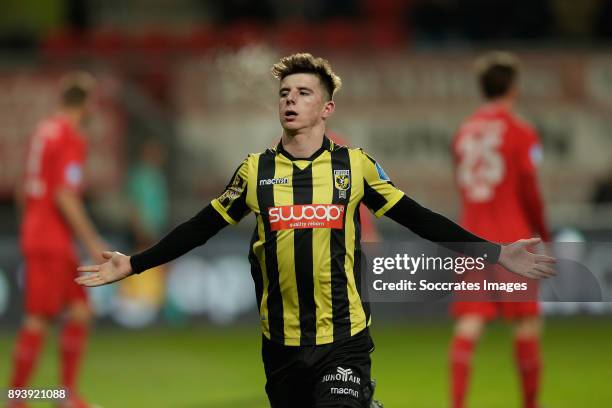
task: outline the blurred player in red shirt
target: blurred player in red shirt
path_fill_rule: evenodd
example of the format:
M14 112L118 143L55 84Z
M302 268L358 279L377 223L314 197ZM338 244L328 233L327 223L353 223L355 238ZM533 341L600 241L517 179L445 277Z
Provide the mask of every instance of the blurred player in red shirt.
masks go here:
M487 102L464 121L455 135L452 145L457 181L460 192L462 207L460 223L466 229L489 240L505 243L531 237L536 233L545 241L549 241L549 232L544 219L542 202L537 181L537 167L542 155L539 139L533 128L514 114L513 110L517 96L518 59L509 53L494 52L483 57L477 62L478 76L481 90ZM452 315L457 319L450 354L452 407L464 408L473 351L486 323L500 315L513 321L515 325L515 356L521 378L525 408L536 408L541 364L539 345L541 326L537 301L519 302L492 302L455 302L452 307Z
M36 365L44 338L49 325L62 312L67 312L60 336L61 376L62 386L69 391L70 397L61 407L81 408L90 406L79 398L76 392L76 384L80 360L86 341L88 323L91 315L86 292L74 282L78 260L72 236L80 239L92 259L100 259L105 245L87 215L81 197L83 170L86 154L86 142L79 129L87 114L89 96L95 80L86 73L75 73L63 78L61 90L61 107L58 113L40 123L29 141L24 179L17 192L18 205L23 213L21 228L21 246L25 261L25 319L16 341L13 370L10 388L26 388ZM14 401L9 407L25 407L22 403Z

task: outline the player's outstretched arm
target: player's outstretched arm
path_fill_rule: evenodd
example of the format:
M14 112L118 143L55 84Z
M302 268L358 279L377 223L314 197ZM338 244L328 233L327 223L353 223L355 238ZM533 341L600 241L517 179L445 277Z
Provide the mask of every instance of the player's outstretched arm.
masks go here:
M75 280L78 284L86 286L99 286L112 283L123 279L131 275L133 272L130 262L130 257L118 252L105 251L102 255L107 261L101 264L96 265L82 266L78 268L78 272L86 272L87 274L76 278Z
M507 245L502 245L499 260L498 262L507 269L512 272L525 277L535 279L547 278L557 275L553 268L556 259L546 255L534 253L529 251L529 247L535 246L541 242L541 238L532 238L530 239L523 239Z
M440 244L454 251L473 257L479 257L484 256L490 263L499 263L511 272L530 278L536 279L550 277L555 275L552 265L556 261L549 256L536 254L528 251L529 247L539 244L540 239L536 238L520 240L508 245L500 245L486 240L471 233L447 218L426 208L404 195L396 204L387 211L385 215L402 225L408 228L423 238Z
M108 260L102 264L80 267L78 271L91 273L90 275L77 278L75 281L80 284L88 286L99 286L120 280L132 274L136 274L171 261L181 256L194 248L202 245L229 223L210 204L195 216L175 228L155 245L137 254L130 256L126 256L117 252L107 252L105 256Z

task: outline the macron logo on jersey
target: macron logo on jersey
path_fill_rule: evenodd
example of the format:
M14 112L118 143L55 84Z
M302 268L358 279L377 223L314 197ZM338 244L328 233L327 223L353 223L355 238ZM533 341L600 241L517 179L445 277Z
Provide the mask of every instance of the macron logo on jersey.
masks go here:
M343 225L344 205L330 204L308 204L306 205L294 205L270 207L268 213L271 230L276 231L288 229L329 228L336 229L342 229Z
M263 179L259 180L259 185L262 186L268 185L283 184L288 184L289 182L288 178L286 177L282 177L284 178L279 178Z

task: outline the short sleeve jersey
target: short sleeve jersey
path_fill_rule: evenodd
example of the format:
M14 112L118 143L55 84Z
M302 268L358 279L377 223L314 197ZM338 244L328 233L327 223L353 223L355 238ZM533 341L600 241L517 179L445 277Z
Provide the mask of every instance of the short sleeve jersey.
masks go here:
M460 192L462 208L460 222L468 230L487 239L504 243L531 237L534 232L522 199L521 176L525 173L537 172L537 166L541 160L542 152L538 136L531 126L500 106L492 104L482 107L464 121L456 133L452 145L455 165L456 179Z
M26 167L24 183L25 197L24 215L21 227L21 246L26 255L35 252L47 252L52 251L57 254L74 256L73 240L71 230L56 203L56 194L59 189L64 188L80 193L83 186L83 168L86 152L85 140L68 120L60 115L41 122L30 139L25 163Z

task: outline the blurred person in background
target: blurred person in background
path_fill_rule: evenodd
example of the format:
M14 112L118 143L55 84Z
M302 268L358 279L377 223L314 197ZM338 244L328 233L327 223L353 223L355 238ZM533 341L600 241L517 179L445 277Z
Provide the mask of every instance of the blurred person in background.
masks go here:
M81 196L83 185L83 169L86 158L86 141L82 133L81 127L88 115L90 96L95 85L93 77L83 72L75 72L64 77L61 84L61 106L58 113L40 123L29 142L23 181L17 188L16 195L18 208L22 214L20 243L25 261L25 314L22 326L16 340L10 389L27 388L37 362L49 324L66 311L66 317L60 333L61 384L68 392L69 398L62 403L62 407L82 408L90 406L77 395L77 383L80 364L85 347L91 313L86 290L74 282L78 260L73 238L77 238L83 245L93 260L99 260L106 246L87 214ZM8 402L10 408L25 407L21 401Z
M135 251L140 251L152 245L161 237L168 222L169 197L164 168L166 160L166 148L160 140L149 138L139 148L139 159L130 169L126 187L130 210L129 217L132 246ZM165 292L165 266L160 266L150 271L144 279L123 281L119 288L119 293L123 300L134 303L135 307L142 307L157 312L164 302ZM179 311L169 311L172 316Z
M140 147L139 159L130 169L126 188L130 206L130 228L133 244L138 251L155 243L166 227L168 220L168 213L169 201L167 183L163 167L166 160L166 153L164 145L160 141L151 138L146 140Z
M486 102L463 122L456 133L452 145L457 183L459 188L462 206L460 224L473 233L496 242L511 242L537 235L547 243L550 239L549 229L545 221L543 206L537 179L537 171L542 154L539 138L534 129L515 114L514 110L518 94L518 81L519 69L518 60L512 53L494 52L481 57L476 64L480 89ZM539 350L541 325L538 301L520 302L455 302L450 311L457 320L450 350L451 407L464 408L470 375L472 354L486 323L500 315L514 323L515 356L521 379L525 408L536 408L540 381L541 359Z

